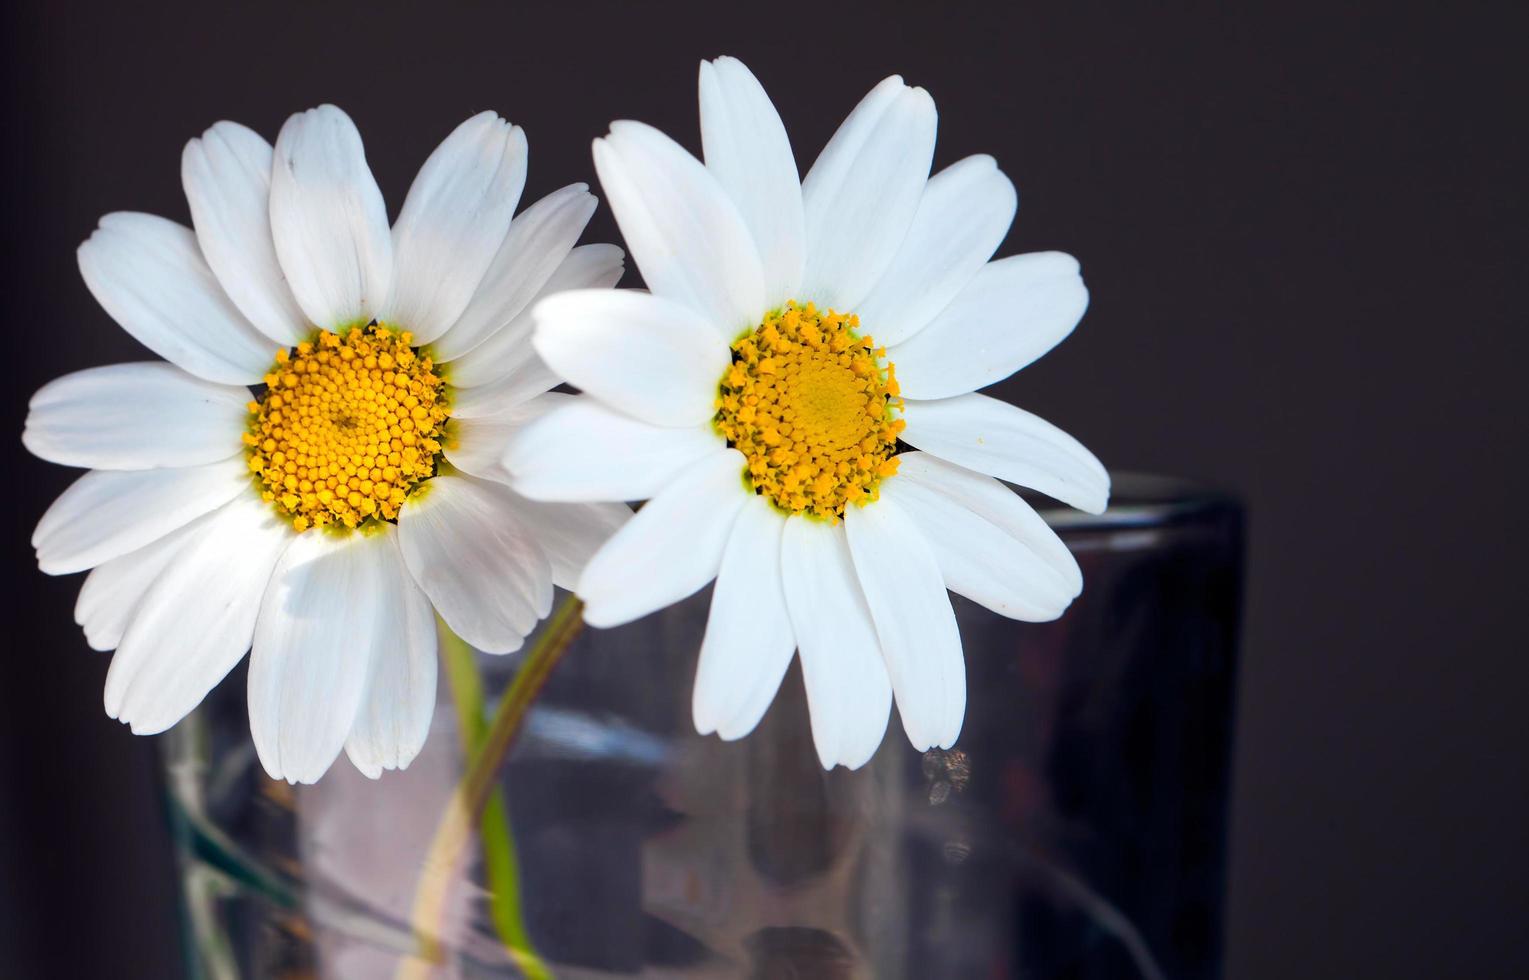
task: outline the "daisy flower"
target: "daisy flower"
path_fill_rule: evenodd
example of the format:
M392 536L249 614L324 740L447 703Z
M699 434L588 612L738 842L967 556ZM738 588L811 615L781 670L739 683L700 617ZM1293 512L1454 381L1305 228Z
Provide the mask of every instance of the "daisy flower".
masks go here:
M247 688L252 735L262 764L273 777L309 783L323 774L342 749L367 776L408 765L424 742L435 702L437 614L468 643L489 652L513 651L550 607L554 583L571 585L593 549L630 514L624 506L527 501L505 485L500 460L509 435L568 396L547 393L558 382L529 346L529 303L559 289L613 287L623 269L620 249L607 245L574 246L596 205L584 184L559 189L512 219L525 182L527 147L523 132L489 111L466 120L427 158L391 228L355 125L342 110L327 105L289 118L273 147L246 127L222 121L186 145L181 171L195 229L139 212L108 214L77 253L86 286L115 321L163 360L81 370L42 387L31 401L23 442L37 457L90 470L60 495L32 536L41 570L52 575L87 570L75 613L92 648L116 649L105 684L105 710L137 733L161 732L185 716L252 649Z
M593 626L623 624L716 583L693 691L696 729L732 740L752 731L774 696L795 651L800 656L816 750L824 767L863 765L883 738L894 696L908 737L917 749L951 746L962 727L966 695L961 642L947 588L1009 618L1036 621L1055 619L1081 590L1080 568L1036 511L997 480L1022 484L1092 513L1105 509L1110 478L1080 443L1033 415L976 392L1034 361L1071 332L1088 303L1076 260L1058 252L1026 254L989 261L1016 213L1016 190L990 157L973 155L930 177L936 109L928 93L892 76L875 87L848 116L802 181L782 122L764 90L742 62L724 57L699 68L703 164L659 131L637 122L618 122L592 147L600 182L650 291L570 291L536 305L534 345L549 366L585 394L532 423L512 442L506 462L514 486L528 497L551 501L648 500L593 557L576 587Z

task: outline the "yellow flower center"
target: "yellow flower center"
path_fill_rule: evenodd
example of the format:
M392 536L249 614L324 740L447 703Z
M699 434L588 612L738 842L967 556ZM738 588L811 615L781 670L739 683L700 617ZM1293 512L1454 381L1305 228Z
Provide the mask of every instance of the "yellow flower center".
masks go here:
M905 424L899 417L902 404L893 368L870 338L857 335L858 318L793 302L732 345L733 362L721 380L715 422L729 444L746 455L748 484L784 511L837 521L849 503L863 504L879 498L879 481L897 472L896 441Z
M338 333L320 331L315 342L303 342L291 351L278 351L273 369L264 379L267 388L263 399L250 403L251 425L244 437L250 470L255 474L264 497L299 531L330 524L353 528L368 520L395 520L410 491L435 474L442 430L447 418L444 381L433 372L432 359L411 347L412 336L375 323Z

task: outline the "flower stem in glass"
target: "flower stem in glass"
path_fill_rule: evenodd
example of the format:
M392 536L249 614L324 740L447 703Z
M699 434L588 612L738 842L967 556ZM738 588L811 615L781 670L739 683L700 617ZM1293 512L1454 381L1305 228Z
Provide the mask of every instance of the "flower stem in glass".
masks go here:
M399 978L428 976L431 969L444 961L442 927L450 885L464 855L474 827L497 788L496 777L533 701L560 659L582 628L582 603L569 596L553 614L537 642L527 654L502 697L463 778L452 794L423 865L410 920L418 945L416 953L400 964ZM549 970L527 943L519 949L509 948L512 956L529 977L551 977ZM515 918L519 921L518 889L511 893ZM454 669L449 662L453 654L447 653L449 674Z
M518 867L514 839L501 787L495 786L489 796L479 823L479 834L484 861L490 918L508 954L528 977L538 978L550 976L542 967L529 938L521 914ZM470 760L477 758L488 731L482 684L473 648L450 630L444 622L439 622L442 656L458 718L458 726L464 757Z

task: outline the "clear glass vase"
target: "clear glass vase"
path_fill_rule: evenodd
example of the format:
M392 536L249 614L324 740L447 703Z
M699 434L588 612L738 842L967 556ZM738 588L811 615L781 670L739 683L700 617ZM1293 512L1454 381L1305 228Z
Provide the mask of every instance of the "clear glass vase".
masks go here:
M484 810L450 862L431 850L485 720L462 685L481 684L483 711L492 713L531 655L467 656L472 678L443 668L431 738L409 769L370 782L341 759L317 786L293 788L265 777L249 741L242 676L233 676L163 741L169 806L181 858L187 967L194 977L937 977L1219 977L1242 539L1241 510L1226 496L1166 479L1121 476L1108 514L1045 511L1082 563L1086 590L1058 623L1011 622L954 595L970 685L964 730L954 750L915 753L894 716L876 757L861 770L822 772L812 746L801 674L794 664L758 730L738 743L695 734L689 696L710 590L624 628L580 632L526 711Z

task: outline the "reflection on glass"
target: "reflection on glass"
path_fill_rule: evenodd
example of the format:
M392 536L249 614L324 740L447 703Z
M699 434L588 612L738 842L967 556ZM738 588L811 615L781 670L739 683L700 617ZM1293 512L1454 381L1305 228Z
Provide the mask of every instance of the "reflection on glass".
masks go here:
M499 777L511 865L490 874L478 844L448 875L440 921L446 961L432 975L419 960L411 917L427 851L465 764L455 711L444 673L432 737L412 767L373 783L340 764L317 786L293 789L263 776L248 739L241 683L225 684L164 742L169 796L182 851L188 956L197 976L665 976L1205 978L1219 976L1227 801L1241 555L1241 511L1226 497L1160 479L1123 477L1106 516L1049 513L1081 561L1086 591L1056 624L1013 623L955 596L968 661L969 697L965 728L954 750L915 754L894 728L864 770L822 772L812 748L800 672L794 666L758 731L734 744L697 736L690 726L690 687L709 600L705 593L623 629L582 632L530 711ZM490 711L524 656L476 657Z

